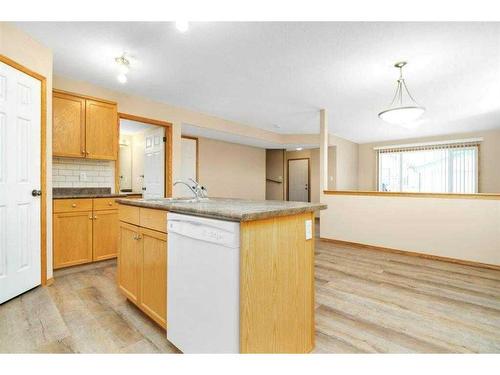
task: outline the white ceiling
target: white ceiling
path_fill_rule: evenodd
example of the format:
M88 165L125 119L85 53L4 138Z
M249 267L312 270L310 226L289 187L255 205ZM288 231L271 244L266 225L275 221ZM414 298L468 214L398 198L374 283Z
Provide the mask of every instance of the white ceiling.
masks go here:
M256 127L282 133L317 133L319 129L319 108L328 108L330 132L359 143L488 129L500 126L500 23L340 23L336 22L296 23L258 22L226 23L222 22L192 23L188 33L179 33L171 23L133 23L125 22L75 23L38 22L17 24L54 50L54 73L222 117ZM377 113L390 103L398 71L391 66L399 60L409 61L405 73L408 85L416 100L429 109L417 125L410 129L386 124L377 118ZM124 50L134 57L128 84L117 83L114 58Z
M153 129L156 128L155 126L139 122L126 119L120 119L120 134L131 135L141 133L147 130Z

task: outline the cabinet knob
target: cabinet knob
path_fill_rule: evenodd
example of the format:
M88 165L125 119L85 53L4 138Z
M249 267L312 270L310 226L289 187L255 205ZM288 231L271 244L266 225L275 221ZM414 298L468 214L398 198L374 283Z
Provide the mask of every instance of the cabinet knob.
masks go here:
M108 201L108 205L111 206L114 204L110 201L109 203Z
M74 208L77 206L76 203L73 203L71 206Z

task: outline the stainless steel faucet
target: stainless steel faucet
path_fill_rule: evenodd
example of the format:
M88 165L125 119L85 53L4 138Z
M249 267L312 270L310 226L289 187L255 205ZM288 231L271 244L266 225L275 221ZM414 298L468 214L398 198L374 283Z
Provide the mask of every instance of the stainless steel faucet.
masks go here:
M188 187L190 191L194 194L196 200L198 201L201 199L206 199L207 197L207 192L206 188L201 185L196 181L190 178L189 180L191 181L194 186L186 182L181 180L175 181L173 185L182 184Z
M194 189L196 190L197 194L200 198L207 198L207 193L208 193L205 187L200 184L195 180L191 178L188 179L194 184Z

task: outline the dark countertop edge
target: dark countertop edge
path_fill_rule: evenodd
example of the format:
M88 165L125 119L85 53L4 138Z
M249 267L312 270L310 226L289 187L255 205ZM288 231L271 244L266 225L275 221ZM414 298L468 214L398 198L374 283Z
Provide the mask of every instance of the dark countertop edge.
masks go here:
M55 196L53 195L52 199L83 199L102 198L125 198L128 196L125 194L78 194L80 195L74 194L76 195L57 195Z
M212 215L205 213L201 213L194 210L184 209L176 207L172 207L160 206L156 204L151 204L135 200L123 198L117 200L118 203L132 206L147 208L162 210L175 213L190 215L215 219L238 222L252 221L266 219L274 217L288 216L320 210L328 208L326 204L318 203L311 203L315 206L308 206L300 208L288 208L281 210L271 210L234 216L229 215L217 214Z

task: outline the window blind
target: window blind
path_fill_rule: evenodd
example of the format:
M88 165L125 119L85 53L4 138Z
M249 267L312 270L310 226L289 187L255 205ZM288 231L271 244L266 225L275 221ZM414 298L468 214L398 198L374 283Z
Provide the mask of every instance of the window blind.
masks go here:
M478 193L478 158L480 142L475 141L423 145L408 147L383 148L378 150L378 191L415 192L458 193Z

